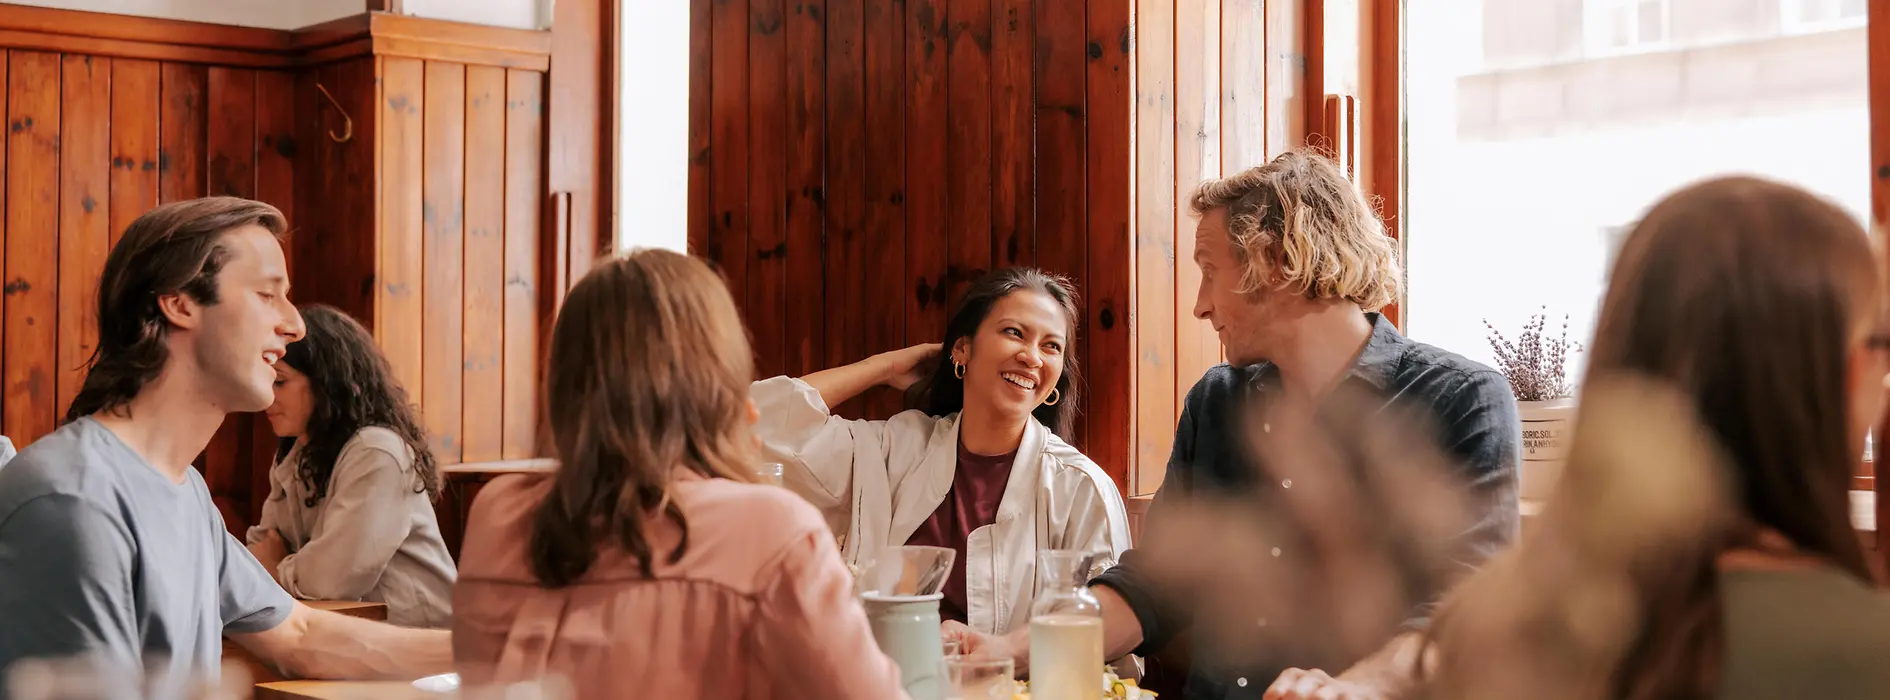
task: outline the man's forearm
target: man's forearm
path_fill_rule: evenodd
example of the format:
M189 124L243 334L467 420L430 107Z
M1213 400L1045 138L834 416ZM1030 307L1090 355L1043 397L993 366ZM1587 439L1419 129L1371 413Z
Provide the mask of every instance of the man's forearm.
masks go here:
M284 651L277 664L296 677L322 679L410 679L451 671L453 667L451 637L448 631L404 628L324 611L313 611L307 622L308 626L298 645Z

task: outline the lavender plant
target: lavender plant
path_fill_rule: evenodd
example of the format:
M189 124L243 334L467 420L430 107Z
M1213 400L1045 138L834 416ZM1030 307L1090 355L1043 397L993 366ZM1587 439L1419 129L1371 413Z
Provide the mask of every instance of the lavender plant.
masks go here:
M1574 390L1567 379L1567 361L1571 350L1579 352L1581 346L1568 340L1568 315L1564 316L1558 337L1549 337L1546 332L1546 306L1543 311L1533 315L1523 328L1522 333L1513 343L1485 319L1484 323L1490 334L1489 338L1499 369L1508 380L1517 401L1545 401L1571 396Z

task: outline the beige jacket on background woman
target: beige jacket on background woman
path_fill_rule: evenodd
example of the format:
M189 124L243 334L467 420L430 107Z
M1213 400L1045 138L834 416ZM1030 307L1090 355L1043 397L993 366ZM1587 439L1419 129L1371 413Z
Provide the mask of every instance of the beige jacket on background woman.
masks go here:
M883 421L858 421L833 416L817 389L796 378L778 377L754 383L750 392L761 417L755 428L771 458L783 462L784 484L820 509L842 542L847 563L861 567L885 547L903 545L943 502L953 482L958 456L958 413L938 419L913 409ZM1037 592L1036 557L1041 549L1071 549L1103 553L1103 567L1112 566L1131 545L1125 506L1113 482L1097 465L1033 419L1027 425L993 524L973 530L966 545L967 626L988 634L1006 633L1026 623Z
M311 507L305 504L309 493L297 471L298 451L293 449L270 469L271 490L257 525L246 532L247 543L259 542L271 528L279 533L290 554L281 561L276 576L286 590L297 598L315 600L356 600L386 603L389 623L410 627L443 628L451 624L451 596L457 570L440 533L435 510L426 492L416 492L413 453L397 433L381 427L362 427L342 448L331 476L326 497Z

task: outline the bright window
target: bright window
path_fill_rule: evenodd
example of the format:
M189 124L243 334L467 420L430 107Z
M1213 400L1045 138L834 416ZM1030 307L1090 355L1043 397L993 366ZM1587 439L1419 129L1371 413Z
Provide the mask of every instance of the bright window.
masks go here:
M1781 27L1788 33L1809 33L1865 26L1868 0L1780 0Z
M1568 23L1556 21L1557 0L1428 0L1406 16L1407 189L1405 234L1409 287L1403 322L1408 335L1493 365L1484 320L1513 338L1530 316L1546 305L1553 333L1568 314L1570 338L1587 344L1615 250L1648 206L1682 185L1730 172L1756 174L1801 186L1829 198L1863 221L1870 203L1867 40L1862 29L1783 38L1769 9L1736 2L1678 2L1672 11L1724 15L1672 17L1683 26L1743 27L1740 40L1689 48L1685 62L1657 51L1590 60L1574 54L1536 61L1532 56L1582 44ZM1584 356L1576 354L1569 370L1579 378Z
M1669 4L1667 0L1585 0L1584 42L1589 56L1603 56L1659 49L1667 44L1669 33ZM1531 3L1535 0L1515 0L1520 4Z

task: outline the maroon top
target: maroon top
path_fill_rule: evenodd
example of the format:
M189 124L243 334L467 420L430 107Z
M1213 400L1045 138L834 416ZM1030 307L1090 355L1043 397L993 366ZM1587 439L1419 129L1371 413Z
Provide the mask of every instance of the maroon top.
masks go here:
M944 499L928 519L922 523L907 541L907 545L947 547L956 552L953 568L945 584L940 609L941 619L967 622L966 565L966 546L971 532L994 522L1010 474L1016 451L1001 455L985 456L971 453L960 443L953 482Z

